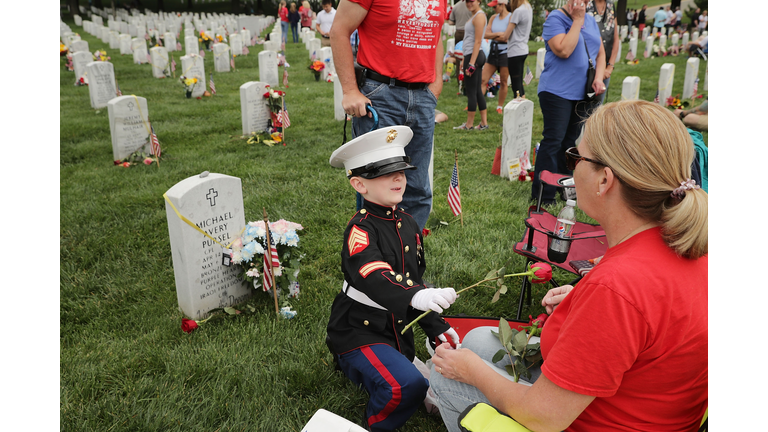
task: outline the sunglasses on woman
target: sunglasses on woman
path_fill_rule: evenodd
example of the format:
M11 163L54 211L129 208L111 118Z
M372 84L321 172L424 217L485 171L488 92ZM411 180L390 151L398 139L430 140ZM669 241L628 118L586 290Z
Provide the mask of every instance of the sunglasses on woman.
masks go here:
M575 168L579 162L583 161L582 160L594 163L599 165L609 167L606 164L592 159L581 156L578 151L577 147L571 147L565 151L566 167L571 171L575 170Z

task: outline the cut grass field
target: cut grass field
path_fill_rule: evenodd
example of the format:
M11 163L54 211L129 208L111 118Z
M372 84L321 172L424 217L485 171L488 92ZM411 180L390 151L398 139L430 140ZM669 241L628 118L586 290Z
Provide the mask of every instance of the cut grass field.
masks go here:
M324 408L359 423L368 396L335 370L324 341L331 302L341 286L340 253L343 229L354 211L354 195L342 171L329 167L329 154L342 143L342 123L333 120L333 84L316 82L308 69L309 55L302 44L286 44L290 86L286 100L292 122L285 146L248 145L241 137L239 85L258 79L257 45L248 56L236 58L237 71L215 74L216 96L187 100L178 80L152 78L150 64L139 65L68 22L90 45L91 51L101 48L110 54L123 95L134 94L147 98L151 120L166 155L160 166L125 168L113 166L107 109L91 110L87 87L74 87L74 75L60 67L60 430L72 431L299 431L317 409ZM206 170L242 178L246 220L259 220L264 206L273 220L281 218L302 223L300 247L305 256L299 278L302 289L300 299L291 302L299 316L291 320L276 319L271 298L262 293L251 302L258 312L242 316L214 318L189 335L181 331L165 212L162 194L181 180ZM428 266L425 279L439 286L466 287L511 259L511 268L521 270L525 261L511 250L522 235L531 183L511 182L490 174L495 148L500 144L502 116L489 112L490 131L452 131L465 120L466 101L453 81L445 85L437 107L451 119L435 127L434 208L428 225L434 232L424 240ZM653 100L662 63L676 64L673 94L682 93L686 56L642 60L635 67L619 62L606 100L619 101L622 79L631 75L642 77L640 99ZM465 293L447 312L453 314L514 317L520 280L515 278L499 303L491 304L492 290L480 288ZM452 216L445 198L456 149L459 154L464 225ZM422 407L403 428L404 432L444 430L440 416L428 415ZM535 105L532 146L541 139L542 121L534 80L526 89ZM524 309L524 317L544 312L537 304L547 288L534 286L534 307ZM423 332L417 328L417 356L426 361ZM571 280L570 274L558 271L555 276L562 284ZM205 57L206 73L213 71L213 54ZM532 53L544 44L530 43ZM703 84L705 62L698 71ZM534 70L534 56L527 61ZM492 111L496 100L488 100Z

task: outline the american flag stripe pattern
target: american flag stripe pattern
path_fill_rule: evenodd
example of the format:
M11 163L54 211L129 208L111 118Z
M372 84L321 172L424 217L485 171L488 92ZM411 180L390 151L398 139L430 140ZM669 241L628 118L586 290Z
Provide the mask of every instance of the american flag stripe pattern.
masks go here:
M123 95L122 94L122 93L120 89L119 85L116 80L116 94L118 97Z
M659 95L659 91L657 88L657 92L655 97L653 101L653 102L658 104L659 103L660 103Z
M693 86L692 98L695 98L698 92L699 78L696 78L696 79Z
M153 154L158 158L160 158L161 154L161 147L156 134L153 127L150 123L151 135L151 146L152 154Z
M217 93L216 92L214 81L212 75L212 73L210 76L209 85L211 92L212 95Z
M264 292L272 288L272 272L270 271L269 260L268 256L271 256L272 262L271 269L278 268L280 265L277 252L275 248L268 244L268 251L265 251L263 258L264 260L263 282L264 280L263 286Z
M533 78L533 75L529 67L526 64L526 70L527 70L526 74L524 78L524 82L527 86L530 83Z
M457 162L455 162L451 178L450 183L447 199L454 216L458 215L462 212L459 185L458 169Z

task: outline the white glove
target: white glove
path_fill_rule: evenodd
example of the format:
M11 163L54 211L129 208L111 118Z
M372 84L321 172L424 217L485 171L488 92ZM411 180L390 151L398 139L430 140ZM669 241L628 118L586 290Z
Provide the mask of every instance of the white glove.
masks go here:
M453 288L426 288L416 293L411 300L411 306L419 310L425 311L432 310L438 313L443 313L443 308L447 309L456 300L457 296Z
M452 339L453 345L457 348L459 347L460 343L459 337L457 333L453 328L449 328L447 331L442 334L440 334L437 338L443 342L447 342L446 334L447 335Z

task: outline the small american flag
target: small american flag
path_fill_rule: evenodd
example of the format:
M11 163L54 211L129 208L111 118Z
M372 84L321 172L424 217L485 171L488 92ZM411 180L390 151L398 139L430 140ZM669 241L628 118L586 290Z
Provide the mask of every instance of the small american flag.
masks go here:
M699 78L696 78L696 79L693 86L693 92L691 97L692 99L696 97L698 92L698 90Z
M524 81L525 85L528 85L534 77L530 69L526 63L526 74L523 81Z
M150 122L151 134L151 148L152 154L153 154L159 159L161 155L161 147L153 127Z
M212 94L216 94L216 91L214 81L212 75L212 73L210 76L209 85L211 93Z
M660 102L659 95L659 91L657 88L657 92L655 97L653 101L654 103L659 104Z
M283 79L282 79L284 88L288 88L289 87L288 82L288 75L287 68L284 68Z
M235 63L234 56L235 58L234 54L233 54L230 59L230 64L232 69L235 69Z
M182 47L180 43L181 42L177 42L176 46L176 50L179 51L183 50L182 49Z
M204 50L200 50L200 54L199 55L204 58L205 56Z
M281 110L278 114L278 119L284 128L286 128L290 126L290 122L288 113L284 110Z
M247 55L249 54L249 50L245 45L244 47L243 45L242 50L243 55Z
M170 57L172 57L171 66L171 71L174 72L175 72L176 68L176 64L175 60L173 56Z
M267 291L272 288L272 270L280 266L276 249L269 245L263 256L263 264L264 268L263 275L263 290ZM270 255L272 260L271 269L269 263L269 257Z
M123 95L122 94L122 93L117 82L117 80L115 80L116 86L116 94L118 97Z
M449 189L447 199L454 216L459 215L462 211L461 204L461 200L459 187L458 166L456 161L453 168L453 172L451 177Z
M629 50L625 59L630 61L634 60L634 54L632 50Z
M251 45L256 45L257 43L257 35L254 35L251 40Z

